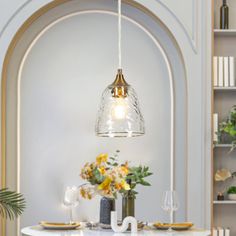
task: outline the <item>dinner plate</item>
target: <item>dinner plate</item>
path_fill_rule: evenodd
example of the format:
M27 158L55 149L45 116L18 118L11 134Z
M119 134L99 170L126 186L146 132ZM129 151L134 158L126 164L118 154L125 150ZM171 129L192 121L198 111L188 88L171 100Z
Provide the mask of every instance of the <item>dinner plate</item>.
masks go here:
M168 223L164 223L156 222L158 223L154 223L153 225L156 229L161 230L168 230L171 226L172 225Z
M193 225L193 223L191 222L174 223L173 224L165 223L156 222L158 223L154 223L153 225L156 229L161 230L168 230L170 228L173 230L186 230L190 229Z
M42 221L41 223L40 221L40 225L45 229L54 230L70 230L78 228L80 225L80 223L79 222L71 223L60 223L50 222Z
M174 230L186 230L190 229L193 225L193 223L191 222L185 222L181 223L176 223L172 224L171 228Z

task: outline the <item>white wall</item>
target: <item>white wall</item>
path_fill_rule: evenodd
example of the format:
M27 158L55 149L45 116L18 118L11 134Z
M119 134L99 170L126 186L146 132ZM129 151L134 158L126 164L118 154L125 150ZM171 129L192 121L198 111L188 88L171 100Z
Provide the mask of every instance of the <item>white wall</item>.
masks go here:
M137 199L137 217L142 220L148 220L153 221L157 219L167 220L159 204L155 204L155 208L150 206L155 202L161 203L161 196L164 190L169 188L169 147L170 100L167 69L162 56L149 37L131 23L124 23L124 44L123 48L124 56L124 72L127 79L137 90L146 124L146 135L140 138L128 139L115 139L99 138L95 136L94 129L95 121L101 95L106 86L113 81L117 69L116 20L114 16L95 14L89 14L71 18L62 22L51 29L41 37L31 51L25 63L21 79L21 190L25 195L28 207L22 218L22 226L35 224L42 219L55 220L68 220L67 212L61 206L63 188L68 185L77 185L83 183L79 176L80 170L87 161L93 161L98 153L105 152L113 153L116 149L121 150L121 159L130 161L135 164L148 164L155 175L150 179L153 187L141 191ZM91 212L88 220L96 221L99 215L93 213L98 211L98 204L96 201L90 208ZM88 211L84 209L86 216Z

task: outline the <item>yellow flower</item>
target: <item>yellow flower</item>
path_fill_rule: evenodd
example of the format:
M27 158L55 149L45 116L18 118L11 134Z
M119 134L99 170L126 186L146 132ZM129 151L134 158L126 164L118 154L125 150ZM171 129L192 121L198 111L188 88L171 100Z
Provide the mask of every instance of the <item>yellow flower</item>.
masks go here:
M124 180L122 180L121 183L122 188L125 190L130 190L130 185Z
M127 165L123 165L125 166L121 166L121 170L123 174L124 173L126 176L129 172L129 169Z
M107 162L108 158L108 154L99 154L101 155L97 156L96 161L97 165L101 165L103 163Z
M80 191L81 196L84 198L86 198L87 193L86 192L84 188L81 188Z
M112 180L111 179L107 177L98 187L99 190L107 190L111 187L110 186Z
M103 175L107 172L106 171L105 167L100 167L99 169L98 167L99 172Z

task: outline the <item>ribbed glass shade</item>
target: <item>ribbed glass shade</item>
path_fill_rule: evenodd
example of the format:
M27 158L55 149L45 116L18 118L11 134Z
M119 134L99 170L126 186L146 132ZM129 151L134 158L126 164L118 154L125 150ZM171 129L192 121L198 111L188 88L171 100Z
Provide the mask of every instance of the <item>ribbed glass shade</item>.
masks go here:
M144 120L140 110L139 105L138 99L135 90L128 84L127 84L123 77L121 70L118 70L118 73L116 79L113 84L109 85L105 90L102 95L101 103L99 109L96 124L95 130L97 135L103 137L133 137L143 135L145 132L144 124Z

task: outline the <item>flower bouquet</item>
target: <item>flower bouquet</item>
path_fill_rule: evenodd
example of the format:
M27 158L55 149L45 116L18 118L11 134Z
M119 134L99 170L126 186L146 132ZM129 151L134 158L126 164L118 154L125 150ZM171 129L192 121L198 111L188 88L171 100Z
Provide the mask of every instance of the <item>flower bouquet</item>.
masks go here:
M87 199L91 199L97 194L102 196L100 210L100 223L107 225L111 224L110 223L110 212L115 210L115 200L119 192L123 198L123 206L122 211L123 218L127 216L134 216L134 200L137 193L135 189L137 185L150 186L150 184L143 179L153 174L149 171L149 167L143 166L134 167L130 167L128 162L119 163L117 159L119 151L116 151L115 155L109 157L108 154L101 154L97 156L95 161L90 163L86 163L82 169L80 175L82 179L86 180L89 184L82 185L80 188L80 193L83 198Z

